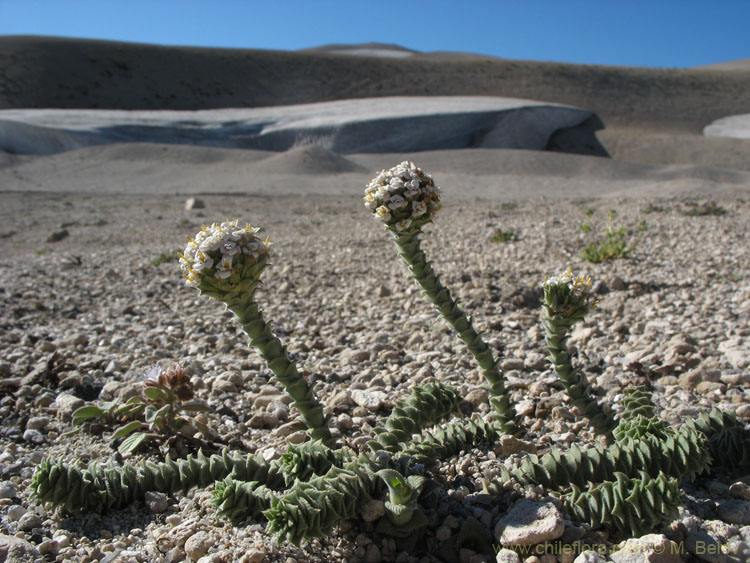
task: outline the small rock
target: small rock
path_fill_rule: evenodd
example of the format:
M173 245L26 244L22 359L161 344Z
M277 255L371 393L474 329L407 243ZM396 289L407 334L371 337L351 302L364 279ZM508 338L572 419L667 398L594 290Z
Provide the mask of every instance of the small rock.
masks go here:
M738 481L730 486L728 490L729 494L736 498L745 500L750 501L750 485L740 481Z
M381 284L378 289L378 297L383 298L383 297L387 297L391 295L391 290L386 286Z
M361 508L361 515L363 520L367 522L372 522L384 516L385 512L385 504L383 500L373 499L364 504Z
M232 393L236 393L238 390L235 384L232 383L232 382L222 378L218 378L213 381L212 390L216 392Z
M332 408L341 407L341 408L350 406L354 404L352 400L350 392L347 390L343 390L334 394L328 403Z
M582 552L575 558L574 563L606 563L606 556L591 550L587 550Z
M685 539L685 546L688 551L693 554L699 559L711 563L724 563L727 559L727 555L722 552L722 545L704 531L699 530L691 534Z
M287 436L286 441L291 444L300 444L305 442L308 437L307 432L303 430L299 430Z
M448 540L452 536L452 531L449 527L445 526L441 526L436 529L435 535L436 539L440 542L444 542Z
M598 327L594 326L577 325L572 331L570 335L569 342L577 345L586 343L594 337L602 334Z
M509 435L505 435L500 440L500 445L502 449L502 454L504 457L523 452L536 453L537 449L536 445L532 442L524 441Z
M27 509L20 505L11 505L8 509L6 515L8 520L12 522L18 521L23 515L27 513Z
M370 359L370 352L366 350L349 350L351 349L343 351L341 355L341 359L343 363L350 364L362 363Z
M33 430L29 429L24 431L23 436L23 440L35 444L40 444L44 442L45 438L43 434L38 430Z
M627 289L627 284L622 278L618 276L614 276L608 283L609 288L616 291L623 291Z
M188 211L196 209L205 209L205 202L198 198L191 197L186 200L184 208Z
M167 495L161 492L151 491L145 492L145 503L151 513L156 514L166 512L168 505L168 500Z
M9 481L0 482L0 499L13 498L17 495L17 489L13 483Z
M718 502L717 514L720 519L726 522L739 525L741 526L750 525L750 502L743 500L723 500Z
M725 384L719 382L709 381L702 381L696 385L696 391L701 394L709 394L717 391L722 392L726 389Z
M376 390L375 391L363 390L357 390L351 391L351 396L354 403L371 411L375 411L379 409L387 399L387 395L385 392Z
M489 394L488 390L483 388L477 388L471 390L465 395L464 400L475 408L476 408L480 405L488 403Z
M48 554L53 556L57 554L60 548L58 542L53 539L47 539L38 544L38 550L41 555L46 555Z
M41 526L43 521L41 517L37 513L33 512L26 512L18 521L18 529L22 531L30 531Z
M524 360L524 368L531 370L542 371L548 367L548 359L544 355L537 352L529 352L526 356Z
M0 560L9 563L20 563L24 562L37 561L41 556L37 548L32 544L22 539L16 537L0 534Z
M534 400L529 399L523 399L516 404L516 414L521 417L524 416L532 416L535 410Z
M740 337L733 337L719 344L718 348L724 355L731 365L738 369L744 369L750 365L750 343L746 342Z
M683 558L679 555L681 548L662 534L651 534L636 538L632 538L620 545L618 550L610 554L610 559L615 563L681 563Z
M564 533L564 523L562 515L557 507L549 502L544 503L523 499L516 503L510 511L497 522L494 532L495 536L501 544L508 546L532 545L538 543L559 538Z
M256 549L250 549L240 558L239 563L263 563L266 558L266 552Z
M503 548L498 551L496 557L496 563L520 563L521 559L517 553L509 549Z
M503 360L501 364L503 371L518 370L523 370L524 366L524 360L519 358L508 358Z
M34 417L30 417L27 422L26 427L27 429L36 430L40 430L44 429L48 425L50 421L49 417L45 416L38 416Z
M695 389L698 384L703 381L703 369L698 368L686 372L679 376L678 380L681 387L686 390L690 390Z
M350 430L353 426L353 421L351 416L345 413L342 413L337 417L336 422L336 427L342 430Z
M380 548L374 543L370 543L366 548L365 555L365 563L378 563L382 560L382 556Z
M720 373L719 379L723 383L730 385L745 385L750 383L750 373Z
M186 541L184 547L185 553L195 561L197 561L207 553L213 542L206 531L198 531L189 537Z
M74 412L85 405L85 401L73 395L65 393L58 395L55 402L56 402L58 410L57 415L64 420L70 420Z
M746 420L750 420L750 404L743 404L738 406L735 412L736 416L741 419Z
M56 231L50 234L46 240L46 242L51 243L58 242L64 239L69 236L69 231L66 229L62 229L64 230Z

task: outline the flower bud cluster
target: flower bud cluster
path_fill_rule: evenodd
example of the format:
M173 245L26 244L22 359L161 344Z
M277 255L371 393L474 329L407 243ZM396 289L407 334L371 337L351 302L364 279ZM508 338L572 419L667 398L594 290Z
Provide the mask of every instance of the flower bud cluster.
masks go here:
M597 302L589 292L591 278L585 275L574 276L570 268L561 275L550 277L543 283L544 297L544 305L550 316L561 316L568 319L572 322L582 319Z
M215 223L209 227L203 226L201 230L195 237L190 239L180 259L180 265L188 286L199 287L203 279L212 278L223 281L234 275L240 275L245 271L247 266L254 264L258 259L269 255L270 243L267 238L265 241L255 236L259 229L248 224L244 227L239 227L238 220Z
M440 208L440 188L435 185L431 176L425 173L412 162L405 161L389 170L382 170L367 186L364 199L365 206L392 231L399 233L416 230L432 220Z
M184 372L184 368L180 364L176 364L165 369L157 365L150 368L144 373L144 384L146 388L160 388L164 390L172 391L177 398L183 401L193 399L193 387L189 376Z

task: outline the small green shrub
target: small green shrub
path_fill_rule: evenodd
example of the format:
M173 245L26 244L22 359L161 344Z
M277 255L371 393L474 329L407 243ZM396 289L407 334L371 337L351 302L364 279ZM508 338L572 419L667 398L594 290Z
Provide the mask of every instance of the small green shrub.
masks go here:
M668 211L665 207L653 204L650 204L643 209L642 208L642 213L646 214L657 213L662 213Z
M494 243L503 243L515 241L520 240L517 232L513 230L504 231L499 226L493 226L490 230L488 237L489 240Z
M718 205L715 201L710 200L699 204L700 203L692 201L686 203L684 208L680 208L679 211L682 215L691 216L719 216L726 215L728 212L726 208Z
M175 250L171 251L162 253L149 264L154 267L158 266L163 263L170 262L176 262L180 259L181 251L179 250Z
M628 234L626 228L622 226L616 228L612 222L617 213L613 208L608 214L608 222L604 238L590 243L584 248L581 257L590 262L595 263L626 257L630 255L635 249L641 234L647 230L647 225L644 220L638 223L636 235L629 241L627 236ZM587 222L580 226L585 233L591 233L591 225Z

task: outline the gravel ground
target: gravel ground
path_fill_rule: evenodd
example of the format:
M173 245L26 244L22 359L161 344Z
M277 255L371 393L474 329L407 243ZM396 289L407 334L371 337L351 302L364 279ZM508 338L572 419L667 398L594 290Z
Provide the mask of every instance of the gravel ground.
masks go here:
M436 561L467 516L475 517L489 531L522 493L511 490L488 505L478 491L480 478L492 478L507 459L502 443L445 460L441 470L446 492L426 532L431 554L405 552L396 540L373 533L373 523L348 522L332 536L296 547L276 544L260 523L237 528L215 516L209 488L107 514L70 515L37 505L27 490L34 467L47 455L85 461L115 457L107 429L100 435L84 432L69 437L71 412L85 401L131 396L141 388L144 373L151 365L180 362L193 377L197 397L212 408L205 421L231 449L279 455L287 442L302 440L282 391L269 382L270 373L232 317L217 303L184 286L175 258L154 266L156 260L179 249L202 224L236 217L262 227L275 246L258 299L275 330L310 379L343 442L359 448L372 428L414 385L436 380L457 386L464 397L463 413L484 415L489 411L478 368L450 329L423 298L397 258L395 247L357 198L204 196L205 208L186 212L183 196L109 196L5 193L0 218L0 351L0 533L30 542L50 561L286 561ZM717 200L728 212L720 216L686 216L690 201L591 200L585 201L447 202L436 223L425 230L424 248L442 278L499 354L520 413L526 450L593 442L588 422L576 416L544 356L540 285L546 277L571 267L592 276L600 304L571 337L586 373L596 384L602 403L617 412L624 388L634 384L649 384L660 415L673 424L717 405L750 422L750 202L739 199ZM679 519L656 531L680 542L703 532L736 551L750 550L750 499L745 495L750 476L714 474L683 485L684 508ZM616 223L632 229L642 219L649 225L630 258L591 265L578 256L589 237L604 230L608 209L617 209ZM461 562L492 561L495 555L462 549ZM492 242L493 229L516 232L517 241ZM564 539L594 533L567 521ZM581 232L587 207L594 210L591 235ZM562 555L524 560L545 563L574 560ZM166 454L155 447L144 455L159 460ZM741 555L708 561L748 561ZM526 497L541 498L540 491L525 491Z

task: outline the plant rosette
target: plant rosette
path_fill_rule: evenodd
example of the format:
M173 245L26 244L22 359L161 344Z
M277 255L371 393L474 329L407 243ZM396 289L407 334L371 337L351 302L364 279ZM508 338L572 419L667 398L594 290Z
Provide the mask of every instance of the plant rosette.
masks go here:
M112 435L112 439L124 439L118 448L121 454L132 453L148 440L184 435L183 428L187 425L194 424L205 436L211 436L208 428L196 421L191 415L200 412L208 412L209 408L199 403L187 402L194 398L193 389L189 377L181 366L177 365L165 369L156 365L145 373L144 386L141 396L131 398L124 406L122 414L129 418L138 417L144 420L131 420L117 429Z

